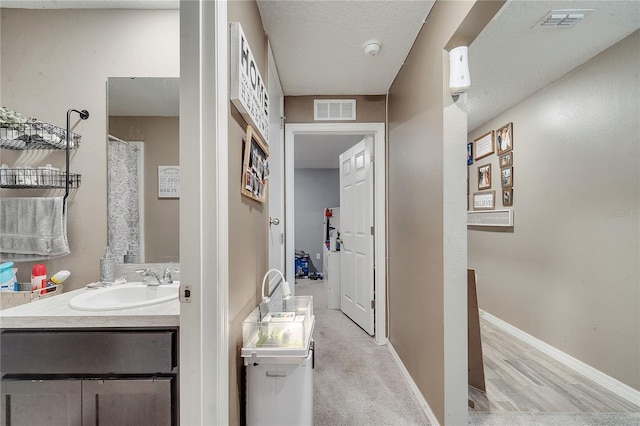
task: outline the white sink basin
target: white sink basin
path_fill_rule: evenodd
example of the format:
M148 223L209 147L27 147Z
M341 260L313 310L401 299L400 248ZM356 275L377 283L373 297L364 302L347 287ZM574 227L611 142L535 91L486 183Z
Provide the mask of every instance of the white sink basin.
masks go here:
M69 300L69 307L78 310L96 311L105 310L116 310L134 308L162 303L173 300L178 298L179 282L176 281L172 284L164 284L157 286L149 286L140 282L131 283L110 287L95 289L86 289L80 294Z

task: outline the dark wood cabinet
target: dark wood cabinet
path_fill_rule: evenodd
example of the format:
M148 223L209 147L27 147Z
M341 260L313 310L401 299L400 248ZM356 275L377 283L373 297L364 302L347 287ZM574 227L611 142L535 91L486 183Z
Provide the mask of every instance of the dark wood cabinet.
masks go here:
M0 426L36 425L103 426L158 426L178 424L178 399L177 395L178 375L178 329L106 330L75 330L1 330L0 337L1 410Z
M71 425L76 426L82 425L81 381L75 380L37 380L21 379L7 380L3 379L1 383L2 413L0 423L3 426Z

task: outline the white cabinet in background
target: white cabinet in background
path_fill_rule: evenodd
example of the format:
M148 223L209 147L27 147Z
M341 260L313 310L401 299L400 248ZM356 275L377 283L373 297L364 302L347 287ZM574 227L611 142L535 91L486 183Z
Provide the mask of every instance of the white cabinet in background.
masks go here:
M340 309L341 305L340 296L341 292L340 263L340 251L330 251L325 246L323 250L323 269L326 295L329 309Z

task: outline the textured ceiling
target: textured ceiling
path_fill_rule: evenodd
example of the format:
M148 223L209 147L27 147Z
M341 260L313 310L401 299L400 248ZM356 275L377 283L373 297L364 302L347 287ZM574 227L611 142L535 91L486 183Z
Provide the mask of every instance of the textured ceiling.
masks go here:
M285 95L331 95L384 94L388 91L433 3L421 1L283 1L259 0L258 4L266 33L270 39ZM468 113L470 131L549 84L638 29L640 25L640 1L573 0L553 1L534 1L510 0L500 11L469 48L471 88L460 104ZM550 10L567 8L596 9L572 28L543 28L536 25ZM379 39L383 46L378 56L368 57L363 54L362 44L369 39Z
M573 69L640 28L640 1L579 1L509 1L469 47L469 59L471 86L466 99L461 104L468 112L468 129L472 131L500 113L558 79ZM537 24L550 10L567 8L596 9L571 28L541 27Z
M337 95L341 94L358 95L385 94L396 76L434 2L430 1L287 1L257 0L264 27L271 44L285 95ZM383 46L377 56L365 56L362 44L373 39L379 40Z
M388 91L432 6L434 1L412 0L370 1L293 1L259 0L258 7L278 65L279 75L286 95L336 95L383 94ZM610 1L606 0L536 1L510 0L500 11L469 48L471 88L459 103L468 113L470 131L561 77L600 52L640 28L640 1L632 0ZM179 0L0 0L1 7L44 8L178 8ZM541 28L536 25L550 10L564 8L596 9L572 28ZM382 45L381 53L372 57L363 54L362 44L370 39L378 39Z
M12 8L35 9L179 9L180 0L0 0L0 7Z

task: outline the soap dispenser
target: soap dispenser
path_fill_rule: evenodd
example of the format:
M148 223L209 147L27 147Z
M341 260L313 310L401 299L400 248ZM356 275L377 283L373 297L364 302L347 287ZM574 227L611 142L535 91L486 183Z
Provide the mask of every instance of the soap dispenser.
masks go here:
M99 281L105 283L110 283L114 282L115 276L115 258L111 256L110 252L109 247L106 247L106 252L104 258L100 259L100 274Z
M135 255L131 248L131 245L129 245L129 248L127 252L124 256L124 263L127 264L131 264L136 263L137 260Z

